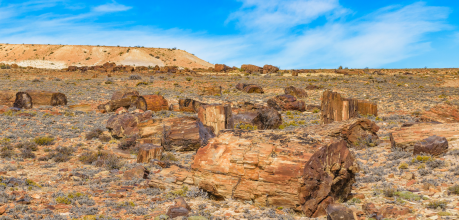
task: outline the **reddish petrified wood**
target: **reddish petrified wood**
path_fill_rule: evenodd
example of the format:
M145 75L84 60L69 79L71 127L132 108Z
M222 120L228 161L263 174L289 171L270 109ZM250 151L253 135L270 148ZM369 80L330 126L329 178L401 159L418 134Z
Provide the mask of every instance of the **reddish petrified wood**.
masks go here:
M244 92L249 93L264 93L263 89L259 86L254 84L250 84L238 83L236 86L237 89Z
M372 115L377 116L377 105L372 103L360 100L354 99L350 99L342 98L339 93L329 91L325 91L323 94L321 106L321 116L323 123L327 124L336 121L341 121L350 119L358 116L358 114L363 115Z
M67 105L67 100L66 96L62 93L47 91L31 90L27 90L26 92L31 98L34 106L35 105L50 105L52 106Z
M159 146L151 144L143 144L139 147L139 151L137 157L137 163L149 163L151 159L153 159L160 160L162 156L163 148L162 146Z
M268 100L268 106L273 108L279 111L297 110L298 111L305 111L306 107L305 102L300 100L297 100L294 96L290 95L280 95L275 97Z
M234 122L233 122L231 106L229 103L225 105L204 105L199 108L198 115L199 120L205 125L212 128L213 133L217 135L220 133L220 130L229 129L234 129Z
M297 98L304 98L308 97L308 96L305 90L300 88L292 87L294 86L289 86L284 89L284 93L287 95L291 95L296 97Z

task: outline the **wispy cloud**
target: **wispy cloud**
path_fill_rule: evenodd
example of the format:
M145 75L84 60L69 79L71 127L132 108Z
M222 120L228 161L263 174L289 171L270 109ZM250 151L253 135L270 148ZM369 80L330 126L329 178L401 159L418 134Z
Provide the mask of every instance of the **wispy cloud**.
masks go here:
M102 14L128 10L132 8L114 2L94 7L89 11L73 14L44 13L37 15L22 16L38 8L55 7L56 3L30 2L23 5L7 5L0 8L0 41L11 43L35 43L68 44L110 45L160 47L184 49L212 63L224 63L235 67L247 63L260 65L271 64L287 68L335 68L341 64L350 67L379 67L427 52L432 49L431 42L426 36L430 33L451 29L446 20L450 12L449 8L429 6L422 2L406 5L390 6L360 17L355 17L350 10L345 8L336 0L241 0L243 4L240 9L230 15L227 22L235 22L243 31L236 35L217 36L178 29L165 30L147 26L138 26L128 27L120 22L98 23L94 21ZM309 24L322 17L322 24L310 27Z
M103 5L99 5L99 6L93 8L93 11L98 12L110 13L111 12L118 12L130 10L133 7L123 5L121 4L115 3L117 2L111 2L113 3L108 3Z

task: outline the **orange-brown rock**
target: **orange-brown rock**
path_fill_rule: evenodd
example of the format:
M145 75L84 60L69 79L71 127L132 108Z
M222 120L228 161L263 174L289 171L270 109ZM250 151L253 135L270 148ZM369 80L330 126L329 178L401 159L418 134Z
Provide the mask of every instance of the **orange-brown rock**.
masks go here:
M459 107L456 105L444 104L440 104L442 105L437 105L432 108L428 111L422 113L421 116L421 121L434 121L444 123L455 123L459 122Z
M354 213L351 209L341 204L330 204L326 209L327 216L327 220L355 220Z
M339 93L328 91L324 91L322 98L321 109L321 117L322 121L326 124L331 123L335 121L341 121L356 117L360 114L361 115L372 115L377 116L377 105L372 103L360 100L343 98L341 96Z
M269 65L264 65L263 68L263 74L274 73L278 72L279 70L279 68L275 66Z
M427 138L423 140L418 142L414 145L413 154L416 155L423 154L427 154L431 155L438 156L448 151L448 142L446 138L444 137L440 137L435 135Z
M16 64L13 64L12 63L11 68L16 69L20 67Z
M201 106L206 104L195 100L189 99L180 99L179 102L179 110L185 112L193 112L197 113L199 109L200 105Z
M232 112L231 105L229 104L220 105L216 104L217 105L204 105L199 108L198 113L198 119L206 126L212 128L213 133L217 135L219 134L221 130L230 129L234 129L234 124L232 116Z
M134 89L130 88L124 88L126 89L119 90L112 94L111 100L118 100L123 98L127 98L131 96L138 96L140 95L138 91Z
M123 175L123 179L127 180L140 179L145 179L148 177L149 173L149 172L144 166L140 165L124 172Z
M255 72L262 73L263 71L263 69L261 67L254 65L249 64L245 64L241 66L241 70L249 73L257 73Z
M4 91L0 91L0 105L4 105L9 107L13 107L13 105L16 99L16 92L9 90L2 90Z
M320 89L320 87L315 85L310 85L312 84L308 85L304 88L307 90L315 90Z
M180 197L175 199L174 203L175 204L170 207L169 207L167 212L166 215L171 218L175 218L181 216L188 216L189 212L191 211L191 207L187 204L183 197Z
M305 90L300 88L297 88L293 86L289 86L289 87L284 88L284 93L287 95L291 95L297 98L306 98L308 96Z
M31 109L33 106L33 102L31 97L28 93L24 92L20 92L16 93L16 98L13 104L13 107L27 109Z
M261 130L273 129L277 129L282 123L282 117L280 113L276 110L272 108L261 108L259 109L249 110L233 115L233 120L235 125L250 125L254 128Z
M40 105L49 105L54 106L67 105L67 100L66 96L62 93L56 92L47 91L31 90L27 90L26 93L31 97L33 105L35 106Z
M297 139L293 139L285 132L274 135L271 131L258 131L246 132L238 130L222 132L218 137L209 140L207 145L199 149L192 164L194 184L219 198L229 198L253 201L254 205L269 206L279 206L301 210L298 194L305 165L312 155L321 145L317 143L299 143Z
M202 90L200 91L200 95L206 95L217 96L221 96L222 94L222 87L220 86L211 86L207 87L203 87L199 90Z
M138 107L139 109L146 110L150 110L155 112L164 110L168 110L169 107L168 102L163 96L159 95L143 95L145 96L141 96L144 98L146 105L145 107Z
M126 113L122 114L113 116L108 119L106 127L108 129L112 136L119 138L138 134L139 132L138 124L142 121L149 119L152 115L152 111L146 111L148 112L140 113L134 113L136 114Z
M410 152L414 152L414 147L416 143L420 142L429 137L434 135L446 138L447 141L453 143L457 143L458 136L459 132L459 123L436 124L432 123L419 123L408 127L402 127L398 130L391 133L390 135L391 147L401 149Z
M263 89L259 86L254 84L250 84L238 83L236 86L237 89L244 92L249 93L264 93Z
M306 107L305 102L300 100L297 100L294 96L290 95L280 95L275 97L268 100L267 102L268 106L273 108L279 111L297 110L298 111L305 111Z
M194 117L179 117L181 118L151 119L143 122L138 125L139 133L140 137L144 138L157 139L161 141L161 145L167 150L187 151L196 150L200 147L206 144L208 140L214 136L210 128L205 126Z
M126 98L124 98L113 100L110 101L105 104L98 105L98 109L102 109L106 111L107 112L112 112L120 108L123 108L128 109L132 106L134 106L139 109L146 110L146 104L143 98L138 96L126 96Z
M224 64L215 64L215 68L214 71L217 72L225 72L231 68L229 67Z
M143 144L139 147L139 151L137 157L137 163L149 163L151 159L153 159L160 160L162 155L163 149L163 147L162 146L158 146L151 144Z
M303 183L299 191L299 198L304 214L308 217L318 217L326 214L325 210L328 206L341 198L347 198L351 191L352 185L355 181L355 175L359 170L354 157L347 147L345 141L339 141L323 147L316 152L312 156L306 164L304 168L303 179Z

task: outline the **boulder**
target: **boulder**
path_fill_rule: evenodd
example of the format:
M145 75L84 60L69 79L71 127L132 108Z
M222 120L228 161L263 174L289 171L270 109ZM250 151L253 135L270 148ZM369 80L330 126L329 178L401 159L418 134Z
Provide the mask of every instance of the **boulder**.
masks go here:
M301 210L300 201L298 195L298 191L301 185L304 166L316 150L324 145L311 142L307 143L293 137L295 134L282 131L276 134L271 131L253 131L230 130L222 132L219 136L209 140L208 144L198 150L192 164L194 184L210 193L217 198L224 199L228 198L253 201L254 205L267 206L280 206L297 210Z
M254 84L249 84L239 83L236 85L236 89L237 89L244 92L249 93L259 93L263 94L264 93L263 89L259 86Z
M306 106L304 101L298 100L293 96L291 95L280 95L275 97L268 100L267 102L268 106L273 108L279 111L287 111L291 110L304 111L306 110Z
M377 126L375 122L367 119L359 119L351 124L347 126L343 126L340 130L340 136L348 143L348 147L351 147L359 149L363 148L369 145L375 146L378 144L379 140L377 133L379 130L379 126Z
M152 113L151 111L147 111L143 113L134 113L136 114L126 113L112 116L108 119L106 127L109 131L112 136L116 138L120 138L137 134L139 133L139 128L137 127L140 122L148 119L152 117Z
M431 155L438 156L448 151L448 143L447 138L434 135L427 138L414 144L413 155L417 155L422 154L422 153Z
M167 212L166 215L171 218L175 218L181 216L188 216L189 212L191 211L191 207L187 204L183 197L180 197L175 199L174 203L175 204L170 207L169 207Z
M287 95L291 95L297 98L304 98L308 97L308 96L305 90L300 88L292 87L294 86L289 86L284 89L284 93Z
M145 95L140 97L138 101L138 104L136 104L137 108L144 110L144 111L149 110L156 112L158 111L167 110L169 109L168 101L162 96L160 95ZM144 105L140 103L145 103L145 107ZM143 98L144 102L142 100Z
M304 168L303 176L303 183L299 191L299 198L304 214L308 217L318 217L326 214L325 210L328 206L341 198L347 198L351 191L352 185L355 181L355 175L359 170L358 166L353 155L349 150L345 141L339 141L323 147L316 152L312 156L306 164Z
M263 74L275 73L279 71L279 68L275 66L269 65L264 65L263 68Z
M439 136L444 138L452 145L458 143L459 133L459 123L436 124L430 123L418 123L408 127L402 127L398 130L395 131L390 134L391 147L400 149L409 152L414 152L414 146L419 142L421 142L434 135ZM433 146L437 145L430 145L434 148L431 149L439 150L441 153L445 148L445 143L441 144L443 141L440 139L435 138L433 143L437 143L439 148ZM418 143L417 151L428 150L423 147L427 145Z
M352 99L342 98L340 94L335 92L328 91L324 91L322 98L321 109L321 118L324 124L331 123L335 121L341 121L356 117L360 114L361 115L372 115L377 116L377 105L372 103L360 100Z
M144 144L140 145L139 150L137 157L137 163L149 163L151 159L153 159L160 160L162 156L163 148L164 147L160 146L146 143L148 144Z
M262 73L263 71L264 70L260 67L253 65L249 64L245 64L241 66L241 70L246 72L249 73Z
M215 68L214 71L217 72L225 72L231 68L229 67L224 64L215 64Z
M327 216L327 220L355 220L354 213L351 209L343 205L339 204L330 204L326 209Z
M231 106L230 104L222 105L204 105L199 108L198 115L199 120L206 126L210 127L215 135L219 134L221 130L228 129L234 129L234 122L233 122Z

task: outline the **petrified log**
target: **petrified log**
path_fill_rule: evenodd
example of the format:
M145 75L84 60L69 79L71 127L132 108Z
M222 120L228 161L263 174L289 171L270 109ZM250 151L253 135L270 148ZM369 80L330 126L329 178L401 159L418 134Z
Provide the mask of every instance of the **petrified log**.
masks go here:
M308 217L318 217L326 214L325 210L329 204L331 204L341 198L347 198L351 191L352 185L355 181L355 175L359 170L354 157L347 147L345 141L340 141L321 148L316 152L314 154L305 165L303 175L303 183L299 191L299 198L304 214Z
M422 112L421 115L421 121L434 121L444 123L455 123L459 122L459 106L446 104L441 104L433 107L428 111Z
M293 76L298 76L298 73L300 72L293 70L291 74Z
M191 208L186 202L183 197L178 197L180 198L175 199L174 203L175 204L170 207L169 206L167 213L165 214L171 218L175 218L179 216L188 216L188 214L191 210Z
M123 179L127 180L140 179L147 179L149 174L149 172L144 166L140 165L128 170L123 173Z
M149 163L151 159L153 159L160 160L162 155L163 149L163 148L164 147L151 144L142 144L139 149L139 151L137 157L137 163Z
M298 111L305 111L306 107L305 102L300 100L297 100L294 96L290 95L280 95L275 97L268 100L268 106L273 108L279 111L297 110Z
M292 87L294 86L289 86L284 89L284 93L287 95L291 95L297 98L304 98L308 97L308 96L305 90L300 88Z
M161 139L161 145L167 150L187 151L196 150L201 146L205 145L210 138L214 137L211 129L205 126L194 117L182 117L178 118L152 119L143 122L138 125L140 137L144 138Z
M50 105L52 106L67 105L67 100L66 96L62 93L47 91L31 90L27 90L26 93L28 93L32 99L33 105Z
M263 68L263 74L274 73L278 72L279 70L279 68L275 66L269 65L264 65Z
M260 130L277 129L282 123L282 117L280 113L276 110L272 108L262 108L233 115L233 120L235 125L242 124L248 124Z
M215 64L215 68L214 71L217 72L225 72L229 69L230 69L229 67L224 64Z
M4 105L9 107L13 107L13 105L16 99L16 92L8 90L3 90L5 91L0 91L0 105Z
M144 95L146 96L141 96L144 98L146 106L146 111L147 110L150 110L155 112L164 110L168 110L168 103L166 99L163 96L159 95ZM141 109L145 108L145 107L140 107L142 105L139 105L139 110L140 109Z
M414 145L413 154L413 155L417 155L422 153L437 156L447 152L448 150L448 142L446 138L444 137L440 137L435 135L427 138L422 141L418 142Z
M220 86L212 86L210 87L202 87L201 90L200 95L204 95L221 96L222 94L222 87Z
M108 119L106 127L114 138L119 138L138 134L139 132L138 124L142 121L151 118L152 114L152 112L151 111L147 111L143 113L134 113L136 114L126 113L122 114L113 116Z
M360 114L361 115L372 115L377 116L377 105L372 103L360 100L354 99L350 99L342 98L340 94L335 92L328 91L324 91L322 99L321 108L321 116L323 123L327 124L336 121L341 121L356 117Z
M234 124L233 120L232 115L231 105L227 104L225 105L204 105L199 108L198 115L199 120L205 125L211 127L214 134L218 135L220 132L220 130L229 129L234 129Z
M189 99L179 99L179 110L185 112L192 112L197 113L199 109L199 107L206 104L195 100Z
M402 127L398 130L390 134L391 147L400 149L409 152L414 152L414 147L417 143L426 139L429 137L434 135L446 138L447 141L453 145L458 142L457 140L459 132L459 123L436 124L430 123L418 123L420 124L415 124L409 127Z
M33 106L33 101L31 97L28 93L23 92L20 92L16 93L16 98L13 104L13 107L27 109L31 109Z
M263 70L262 68L255 65L247 64L245 64L241 66L241 70L249 73L253 73L257 72L261 73Z
M249 93L264 93L263 89L259 86L254 84L250 84L238 83L236 86L237 89L244 92Z
M138 101L139 97L135 96L129 96L126 98L124 98L116 100L109 101L108 103L101 105L97 108L101 109L105 109L107 112L111 112L116 110L121 107L123 107L127 109L129 109L131 105L137 106L138 105L139 105L139 109L145 110L146 109L142 109L141 101Z
M304 167L311 156L322 145L318 144L300 143L298 139L292 138L293 134L282 132L273 134L272 131L261 131L245 132L237 130L223 132L217 137L210 140L208 144L197 151L192 165L194 184L218 198L229 198L252 201L254 205L271 206L280 206L297 210L301 210L298 192ZM256 138L252 137L256 134Z
M139 92L137 90L130 88L124 88L126 89L119 90L114 93L111 98L111 100L119 100L123 98L127 98L131 96L139 96Z
M304 88L307 90L313 90L320 89L320 87L315 85L308 85Z

